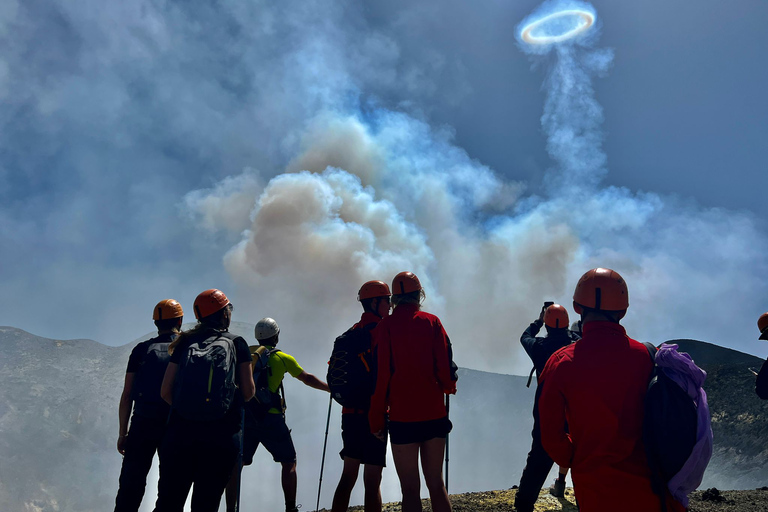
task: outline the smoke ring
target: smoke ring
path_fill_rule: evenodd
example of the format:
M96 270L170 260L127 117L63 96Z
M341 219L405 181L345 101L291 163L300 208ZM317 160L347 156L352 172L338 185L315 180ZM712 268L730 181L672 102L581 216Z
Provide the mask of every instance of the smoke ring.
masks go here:
M524 27L521 33L521 39L528 44L537 45L542 45L562 42L573 38L586 31L593 26L595 19L595 15L591 12L583 10L565 10L553 13L531 23ZM531 32L542 25L553 20L568 16L577 16L581 17L584 23L573 29L561 34L553 36L534 36Z

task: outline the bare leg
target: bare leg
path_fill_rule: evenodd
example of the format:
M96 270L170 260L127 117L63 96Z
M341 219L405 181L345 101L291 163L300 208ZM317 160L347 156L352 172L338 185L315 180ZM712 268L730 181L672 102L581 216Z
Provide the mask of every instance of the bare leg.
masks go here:
M282 463L281 481L285 499L286 509L290 509L295 508L296 504L297 484L296 462L292 462L290 463Z
M345 512L348 507L351 493L358 477L360 460L348 457L344 457L344 465L342 474L334 495L332 506L332 512Z
M364 506L365 512L381 512L382 508L382 501L380 487L382 476L383 467L367 464L364 467L364 479L365 493Z
M412 443L410 444L392 444L392 450L395 466L400 482L403 496L402 503L402 512L421 512L422 508L420 496L420 477L418 461L419 451L419 443Z
M435 438L421 443L420 451L422 467L426 484L428 488L433 512L451 512L452 509L444 483L442 473L443 459L445 451L445 438Z

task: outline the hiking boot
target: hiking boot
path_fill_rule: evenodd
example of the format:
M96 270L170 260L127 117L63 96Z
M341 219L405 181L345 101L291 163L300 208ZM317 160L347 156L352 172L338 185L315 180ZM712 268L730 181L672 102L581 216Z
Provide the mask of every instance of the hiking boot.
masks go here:
M565 484L565 480L561 480L558 478L550 489L550 494L555 497L560 498L564 498Z
M300 504L292 508L286 508L286 512L298 512L302 505Z

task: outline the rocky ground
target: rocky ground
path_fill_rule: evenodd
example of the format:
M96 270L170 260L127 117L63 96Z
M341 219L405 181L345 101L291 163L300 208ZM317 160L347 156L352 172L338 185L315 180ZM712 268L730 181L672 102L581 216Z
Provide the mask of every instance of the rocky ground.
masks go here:
M757 490L747 491L719 491L715 489L694 492L691 496L689 512L768 512L768 488L762 488ZM514 512L513 505L516 489L512 489L504 491L492 491L451 495L451 501L454 512ZM572 489L566 489L566 495L564 499L553 498L546 489L542 491L535 507L535 512L577 511L575 500ZM400 503L389 503L384 505L383 512L401 512ZM430 500L423 500L423 511L431 512ZM363 507L351 507L350 511L363 511ZM620 504L615 510L622 510ZM328 512L324 509L320 512Z

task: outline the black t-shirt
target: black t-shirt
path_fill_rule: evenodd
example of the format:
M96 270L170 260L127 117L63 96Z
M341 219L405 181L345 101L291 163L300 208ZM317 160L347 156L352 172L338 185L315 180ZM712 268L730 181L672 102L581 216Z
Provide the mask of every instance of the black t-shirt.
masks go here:
M199 422L183 418L174 411L171 415L171 423L197 424L204 430L229 433L239 432L241 421L241 412L244 402L239 388L235 394L234 400L228 411L222 419L211 422ZM186 336L175 348L170 357L170 363L181 364L182 358L186 356L187 349L194 340L205 339L216 335L219 331L204 328L190 336ZM233 341L235 348L236 365L251 362L251 354L247 343L243 338L238 336Z

